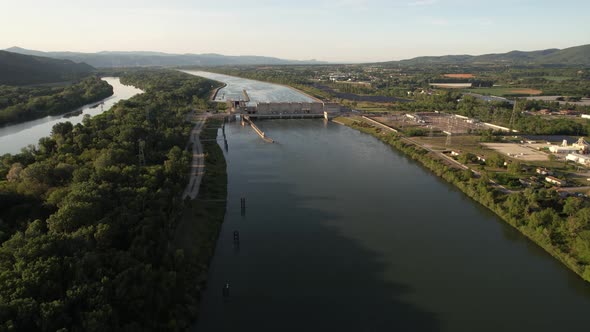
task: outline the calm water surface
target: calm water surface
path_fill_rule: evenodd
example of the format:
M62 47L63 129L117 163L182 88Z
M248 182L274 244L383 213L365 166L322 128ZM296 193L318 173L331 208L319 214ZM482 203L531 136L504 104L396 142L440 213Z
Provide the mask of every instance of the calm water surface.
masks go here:
M52 127L57 123L68 121L74 124L80 123L85 115L95 116L109 109L118 101L130 98L137 94L142 93L142 91L134 87L121 84L118 77L104 77L103 79L113 86L114 94L106 99L102 100L103 105L96 105L99 103L93 103L78 109L74 116L69 115L49 116L35 120L4 127L0 127L0 155L7 153L18 153L22 148L31 144L36 145L41 137L45 137L50 135Z
M211 267L209 284L202 303L200 319L194 330L203 331L564 331L586 330L590 324L590 286L493 214L421 167L374 138L345 127L316 120L274 120L258 122L260 128L279 143L266 144L249 128L233 123L225 127L230 150L226 154L228 165L228 209ZM224 301L221 290L226 281L231 284L230 297ZM246 197L246 216L240 214L240 197ZM239 249L233 243L234 230L241 232Z
M298 91L285 86L264 82L215 73L200 71L191 71L187 70L186 73L193 75L199 76L226 83L227 86L219 90L215 100L220 101L225 101L229 99L239 100L243 99L243 90L246 90L249 97L252 102L304 102L308 103L316 101L312 98Z

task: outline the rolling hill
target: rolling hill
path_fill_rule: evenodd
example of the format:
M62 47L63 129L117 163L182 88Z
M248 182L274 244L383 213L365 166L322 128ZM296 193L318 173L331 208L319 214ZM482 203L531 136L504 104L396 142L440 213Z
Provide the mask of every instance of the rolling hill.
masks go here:
M274 65L297 64L310 64L323 63L314 60L304 61L286 60L272 57L254 56L229 56L217 54L172 54L157 52L112 52L106 51L94 53L60 52L44 52L25 49L18 47L11 47L5 51L23 54L70 60L76 62L84 62L98 68L121 67L133 67L156 66L170 67L175 66L211 66L234 65Z
M540 63L557 64L583 64L590 65L590 44L564 49L550 54L539 59Z
M562 49L550 49L535 51L513 51L505 53L493 54L486 54L477 56L467 55L424 56L406 60L386 62L381 63L387 65L438 65L443 64L454 65L477 64L508 64L531 65L582 65L586 66L590 65L590 44Z
M78 63L68 60L64 60L38 56L26 55L4 51L0 51L0 84L9 85L21 85L49 83L73 80L86 76L95 70L92 66L84 63Z

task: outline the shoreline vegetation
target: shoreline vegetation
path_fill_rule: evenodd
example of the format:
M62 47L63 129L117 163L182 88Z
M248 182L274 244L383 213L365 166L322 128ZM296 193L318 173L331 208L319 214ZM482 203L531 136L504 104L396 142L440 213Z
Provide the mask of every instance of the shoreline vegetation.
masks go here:
M44 86L32 87L0 86L0 126L10 125L37 119L47 116L53 116L65 114L83 106L97 102L113 95L113 87L103 80L98 77L93 76L66 87L48 87Z
M528 189L523 192L507 194L499 191L490 185L489 179L485 174L478 178L470 171L451 167L420 146L402 141L400 135L395 133L386 133L381 129L361 119L339 117L334 122L373 136L422 165L441 178L453 185L475 201L492 211L510 225L518 230L528 238L585 280L590 283L590 209L581 199L574 197L566 199L559 199L554 191L546 190L535 191Z
M217 118L208 118L203 126L200 137L205 157L205 171L201 182L198 197L194 200L185 199L183 212L175 232L176 255L182 257L186 263L183 272L188 276L182 279L190 281L183 286L187 295L194 299L187 308L186 316L192 319L198 319L199 310L202 293L206 288L210 263L213 257L217 241L225 215L227 203L227 164L222 150L216 140L217 136L217 129L221 128L224 120ZM181 329L187 329L190 325L177 326Z
M209 95L219 83L176 71L148 70L126 72L120 76L122 83L139 87L144 93L116 103L110 110L75 125L65 122L54 125L51 136L40 139L38 146L31 146L17 154L0 156L0 316L0 330L91 331L126 330L179 330L189 327L197 317L200 294L206 273L225 206L223 202L206 202L226 195L225 161L219 146L205 143L207 172L201 185L200 200L185 202L180 196L188 182L191 154L185 150L192 127L186 116L193 110L209 104ZM176 236L184 218L203 227L197 229L203 242L186 250ZM190 241L202 241L188 235ZM206 130L212 135L218 130Z

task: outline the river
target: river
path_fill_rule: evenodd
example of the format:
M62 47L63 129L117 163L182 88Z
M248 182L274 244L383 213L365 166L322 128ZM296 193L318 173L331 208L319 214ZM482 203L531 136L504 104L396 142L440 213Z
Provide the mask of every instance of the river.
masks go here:
M200 71L196 71L186 70L185 72L189 74L203 77L228 84L219 90L214 100L222 102L229 99L240 100L244 100L243 91L246 90L250 101L254 103L265 102L294 102L311 103L317 101L310 97L289 87L265 82L241 78L222 74Z
M128 99L143 91L134 87L121 84L118 77L104 77L102 79L109 83L113 88L113 95L101 101L84 106L67 114L56 116L49 116L42 118L4 127L0 127L0 155L7 153L18 153L22 148L32 144L36 145L41 137L49 136L54 125L60 122L68 121L74 124L80 123L85 115L95 116L109 109L118 101ZM104 103L101 105L97 104Z
M339 125L318 120L272 120L256 122L277 144L264 143L251 129L234 122L225 127L230 151L226 153L228 169L228 207L213 260L196 330L201 331L562 331L584 330L590 325L590 285L489 211L422 167L373 137ZM224 300L221 287L230 282L230 297ZM246 197L246 214L241 216L240 197ZM234 246L233 231L240 231L239 247Z

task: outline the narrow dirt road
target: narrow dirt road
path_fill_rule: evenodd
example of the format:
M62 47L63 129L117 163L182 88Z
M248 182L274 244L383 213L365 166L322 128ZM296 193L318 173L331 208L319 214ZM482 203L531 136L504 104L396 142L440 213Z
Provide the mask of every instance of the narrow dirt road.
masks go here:
M199 138L201 130L203 126L210 114L206 114L195 116L195 125L191 132L189 142L192 143L192 159L189 182L183 194L183 199L188 197L193 200L197 197L200 185L205 169L205 163L202 145Z

